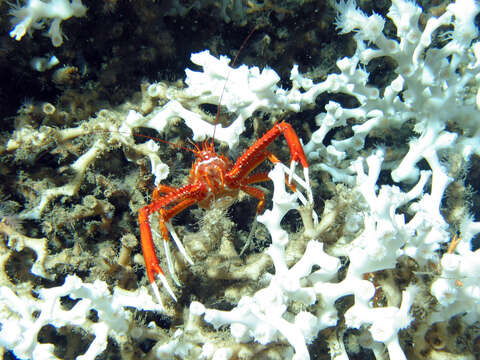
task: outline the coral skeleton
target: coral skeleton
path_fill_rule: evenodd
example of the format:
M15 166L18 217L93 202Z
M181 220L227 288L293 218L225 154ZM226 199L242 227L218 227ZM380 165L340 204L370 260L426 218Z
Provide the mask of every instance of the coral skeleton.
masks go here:
M21 294L15 293L7 286L0 286L0 316L2 327L0 334L0 345L13 351L18 358L46 359L57 359L53 352L54 346L50 344L42 344L37 341L38 333L45 325L50 324L58 328L65 326L78 326L95 336L85 353L76 359L82 360L95 359L97 355L102 353L107 348L107 336L114 336L120 344L126 341L126 336L130 330L132 314L124 308L129 307L151 311L160 311L164 308L155 302L144 286L133 293L119 288L111 294L105 282L98 280L91 284L86 284L76 276L67 276L63 285L58 287L41 289L36 298L27 292ZM69 310L64 309L60 300L64 296L80 300ZM90 309L95 309L99 317L98 321L93 322L89 317Z
M78 327L95 336L87 351L76 359L91 359L105 351L109 335L119 344L142 338L156 340L148 356L165 359L224 359L275 358L302 360L316 358L320 338L325 339L330 359L346 359L363 350L376 359L395 359L473 358L473 346L460 348L438 335L440 346L427 340L438 329L460 329L462 342L480 336L480 251L473 240L480 230L480 226L463 194L454 193L465 191L465 175L473 158L480 157L480 43L474 19L480 11L480 4L473 0L457 0L446 6L439 16L429 16L421 27L422 8L410 0L393 0L386 17L376 14L366 15L353 0L331 2L337 12L336 25L340 34L352 34L357 48L352 56L337 60L338 73L329 73L323 81L313 81L294 65L290 74L291 88L280 88L280 76L272 69L243 66L233 69L227 57L215 58L208 50L190 55L193 63L201 67L200 71L186 70L185 88L177 84L153 83L144 89L140 104L127 103L113 110L103 110L79 126L61 129L45 126L38 129L27 126L16 129L5 147L9 153L45 148L54 138L58 145L89 137L87 149L68 165L69 176L63 185L44 186L37 180L37 197L18 215L20 219L41 221L56 202L76 197L95 162L111 149L121 149L128 160L140 165L142 158L148 158L155 185L169 176L168 160L157 154L159 147L152 139L138 144L133 137L137 128L148 128L172 138L180 122L192 131L192 141L202 141L215 132L215 139L235 150L241 142L246 123L260 110L274 117L285 112L317 111L313 130L303 146L309 162L311 184L297 180L300 190L292 191L285 182L294 175L283 164L276 164L269 174L274 186L270 208L256 218L272 240L261 252L241 258L228 234L232 226L224 218L207 224L197 234L184 236L183 242L195 265L191 266L174 254L169 261L181 284L199 273L206 291L195 293L196 283L179 291L177 306L170 299L158 305L142 286L133 292L116 287L111 292L104 281L86 282L76 276L67 276L62 286L28 289L13 285L5 273L0 284L0 345L22 359L55 358L53 344L37 342L38 333L44 325ZM12 254L28 246L38 255L30 270L35 276L46 278L50 275L48 238L29 238L2 222L0 229L6 238L0 262L3 273ZM173 316L179 323L169 333L153 322L141 328L127 308ZM392 59L393 69L382 87L369 80L368 65L385 57ZM202 104L218 105L219 100L233 119L227 126L216 125L212 116L202 110ZM331 100L319 111L315 100L340 93L355 101L353 107ZM317 219L322 186L328 186L333 196L324 203L322 215ZM300 213L303 229L295 231L285 225L294 213ZM63 296L78 300L71 310L63 310L59 302ZM19 40L28 29L17 28L13 33ZM87 316L92 309L99 314L95 323ZM260 232L252 231L252 237L260 242Z

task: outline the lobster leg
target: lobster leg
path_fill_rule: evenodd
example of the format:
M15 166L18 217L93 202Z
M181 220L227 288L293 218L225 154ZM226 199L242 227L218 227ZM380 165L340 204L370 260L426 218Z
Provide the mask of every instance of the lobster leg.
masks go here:
M256 173L248 176L242 180L241 184L244 185L255 184L255 183L271 181L271 180L268 176L268 172L262 172L260 173Z
M158 302L162 304L158 287L154 279L158 277L172 298L176 301L176 298L172 290L167 281L164 273L158 262L158 259L156 255L149 220L150 213L148 205L139 210L138 220L140 228L140 232L141 244L148 278Z
M258 173L247 176L243 181L242 179L241 185L247 185L256 183L261 182L272 181L269 177L267 172L261 172L263 173ZM286 173L286 177L285 181L287 185L294 192L296 192L296 186L293 182L289 182L289 180L287 175ZM275 162L271 161L273 162L271 163L277 163Z
M307 190L310 202L313 202L313 198L309 180L308 163L299 139L291 125L283 121L277 123L250 147L244 152L242 156L238 159L233 168L226 176L229 182L234 183L239 182L261 163L260 159L266 156L273 162L278 162L276 158L265 149L279 136L284 135L291 154L291 158L288 183L290 183L297 163L301 164L304 170L305 183L307 184Z
M253 197L258 199L259 203L257 206L257 214L261 213L263 209L265 201L265 196L262 190L256 188L248 185L262 182L271 181L271 180L266 172L262 172L247 176L246 178L241 181L240 189L248 194ZM294 183L288 181L288 177L286 175L285 181L287 185L293 192L297 191L296 187ZM274 161L271 162L275 163Z
M152 195L152 202L158 200L162 197L162 194L166 194L171 193L177 190L177 188L161 184L158 184L154 189Z
M158 211L160 214L160 230L165 243L169 238L169 233L171 234L180 250L187 260L191 263L191 259L189 258L169 222L172 217L204 197L205 189L205 185L200 183L190 184L178 189L166 187L167 194L162 197L158 196L159 192L155 195L155 200L150 204L144 207L139 210L138 219L141 243L148 278L157 300L161 303L158 287L155 282L155 278L158 277L173 299L176 301L176 298L166 279L165 275L159 264L154 245L149 219L152 214ZM165 208L173 203L178 203L171 208L167 210Z
M247 185L242 185L241 184L240 189L251 196L259 200L257 207L257 214L260 214L263 210L265 203L265 194L259 189L255 187Z
M193 265L192 260L188 256L183 246L179 240L175 232L170 229L173 229L170 224L169 220L187 208L191 206L197 202L197 199L187 199L182 201L170 209L168 210L161 209L160 212L159 224L163 239L168 242L169 238L169 232L174 240L177 246L184 256L189 263Z

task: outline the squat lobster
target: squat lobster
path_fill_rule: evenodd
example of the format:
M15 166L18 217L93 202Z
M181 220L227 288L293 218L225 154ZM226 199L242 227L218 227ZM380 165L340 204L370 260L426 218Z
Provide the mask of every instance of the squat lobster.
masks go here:
M213 141L203 143L201 148L195 144L195 161L190 172L189 183L182 187L176 188L160 184L154 190L152 196L152 202L139 210L138 219L140 230L141 242L148 278L158 301L161 302L159 291L154 278L159 278L173 299L177 300L167 281L156 255L149 219L150 215L157 212L159 216L159 228L163 239L168 267L174 281L179 285L174 273L168 243L170 234L182 254L189 263L193 263L179 239L170 221L173 217L185 209L197 203L200 207L208 209L218 201L233 200L237 197L240 190L258 199L257 213L262 212L265 202L265 195L262 191L251 184L270 180L266 172L253 173L251 172L267 159L274 163L281 161L265 148L279 136L284 135L291 153L290 175L288 180L291 184L292 176L296 165L299 161L303 168L306 185L309 191L308 164L302 146L298 137L290 124L283 121L276 124L241 155L234 164L231 160L224 156L215 152ZM311 190L309 196L311 202Z

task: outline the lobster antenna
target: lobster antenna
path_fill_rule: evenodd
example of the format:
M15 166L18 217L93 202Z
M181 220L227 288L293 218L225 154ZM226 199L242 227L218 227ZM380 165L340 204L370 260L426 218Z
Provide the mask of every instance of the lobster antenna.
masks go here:
M214 126L214 130L212 138L212 149L214 143L216 127L217 124L219 119L221 104L222 100L230 74L240 54L250 38L256 30L256 27L254 27L243 41L237 53L232 62L227 74L222 90L217 107L217 111L216 113Z
M195 150L170 142L159 138L141 134L136 134L133 136L141 137L153 140L160 142L165 143L171 146L188 151L189 151L195 154L196 153Z
M254 27L243 41L233 61L232 62L226 77L219 100L217 107L216 115L215 119L214 128L211 145L213 150L215 135L216 125L218 121L220 113L220 109L222 100L231 71L237 60L240 54L250 38L256 30L256 27ZM195 150L155 137L150 136L141 134L135 134L136 137L141 137L149 139L168 144L168 145L191 152L195 154L199 152L200 148L194 142L190 141L195 147ZM108 131L107 129L102 131Z
M196 153L196 151L191 149L162 139L155 137L142 134L131 134L133 135L131 136L144 138L152 140L159 142L165 143L171 146L188 151L193 152L191 153ZM101 130L95 130L91 132L103 132L110 133L115 132L110 130L103 129Z

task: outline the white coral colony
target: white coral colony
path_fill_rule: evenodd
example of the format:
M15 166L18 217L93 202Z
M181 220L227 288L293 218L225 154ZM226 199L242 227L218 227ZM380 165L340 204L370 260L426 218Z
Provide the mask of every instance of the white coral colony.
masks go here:
M277 72L244 66L232 70L226 57L215 58L208 51L192 54L192 61L203 68L199 71L186 70L186 88L154 83L143 99L162 98L154 107L124 106L113 115L106 109L77 127L53 131L59 144L104 129L109 134L95 137L88 149L69 165L72 174L70 183L38 191L36 202L19 214L19 218L40 220L54 198L76 196L90 165L106 151L106 145L122 145L129 162L141 156L148 157L156 183L166 178L170 170L157 153L155 143L136 144L131 131L141 126L165 133L181 120L193 133L193 141L201 141L214 132L199 109L202 104L217 105L224 85L223 105L235 118L229 126L217 126L214 138L236 149L246 124L257 109L274 114L311 109L318 96L339 93L355 98L357 106L347 108L332 100L314 116L316 126L303 146L310 166L310 177L314 200L320 199L319 183L326 182L334 195L323 203L323 212L318 221L312 208L302 206L303 188L295 193L286 188L285 175L289 171L277 163L269 173L274 185L271 207L258 217L272 239L264 251L232 273L206 269L205 281L242 279L248 286L226 285L218 296L229 300L230 310L221 310L200 298L183 306L159 306L143 286L135 292L109 291L101 280L91 284L69 275L62 286L38 290L38 297L20 290L4 279L0 285L0 345L22 359L54 358L53 345L36 342L41 324L78 326L95 337L83 358L94 358L105 350L109 335L126 344L128 337L140 339L147 333L159 334L148 356L164 359L216 359L255 358L260 354L274 358L308 360L316 349L318 336L325 337L331 359L348 359L350 354L366 349L375 359L406 359L475 358L471 348L458 348L457 339L477 338L480 315L480 250L474 248L472 240L480 231L480 224L470 213L470 204L465 198L465 178L472 156L480 156L480 44L474 20L480 11L480 6L475 0L457 0L419 26L422 9L414 1L393 0L386 17L362 12L353 0L332 2L337 12L336 26L341 34L354 33L355 54L337 61L338 73L329 73L323 81L315 82L300 73L294 64L290 73L291 88L281 89ZM48 239L23 238L4 226L0 230L11 238L0 258L3 265L14 250L29 247L39 255L32 268L38 276L48 276ZM45 126L37 130L24 126L11 134L5 151L12 152L41 146L50 140ZM177 312L178 326L167 333L153 323L141 328L135 325L128 307L150 311ZM369 82L368 63L384 57L393 59L393 75L382 89ZM298 210L304 228L299 232L287 231L281 220ZM52 310L64 295L80 301L61 317ZM199 244L184 238L185 248L193 253L210 252ZM23 17L15 14L17 27L11 34L19 40L28 29L21 27ZM99 314L98 322L91 322L86 314L94 308ZM393 36L386 35L384 25L391 20ZM453 323L462 335L450 335ZM333 139L326 141L331 130L339 130ZM428 342L433 333L438 342Z

